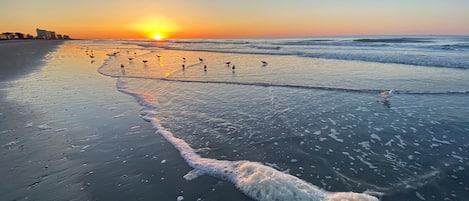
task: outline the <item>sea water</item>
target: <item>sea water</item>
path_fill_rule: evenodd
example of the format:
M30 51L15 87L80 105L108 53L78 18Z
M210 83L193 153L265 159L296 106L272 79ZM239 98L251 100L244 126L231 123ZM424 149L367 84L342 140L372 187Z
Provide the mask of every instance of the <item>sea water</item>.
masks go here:
M190 181L202 175L208 175L234 184L239 190L255 200L377 200L368 194L383 195L383 200L466 200L469 196L468 164L469 104L469 38L461 36L379 36L373 37L318 37L314 38L169 40L160 42L139 40L101 41L83 42L82 49L99 49L108 52L109 57L98 70L104 75L117 78L117 90L135 97L142 107L141 118L152 123L157 134L161 135L176 148L192 170L183 177ZM392 97L384 98L379 95L380 90L396 90ZM379 192L362 194L366 191Z

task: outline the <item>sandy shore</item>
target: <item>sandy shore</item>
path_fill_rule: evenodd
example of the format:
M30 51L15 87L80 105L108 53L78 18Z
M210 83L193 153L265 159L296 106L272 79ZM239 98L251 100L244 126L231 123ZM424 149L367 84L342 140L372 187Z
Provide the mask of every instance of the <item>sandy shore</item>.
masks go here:
M7 41L0 44L2 54L1 65L2 69L0 87L0 173L3 177L0 186L0 200L119 200L114 198L130 199L135 194L122 195L115 192L125 191L126 181L131 172L117 165L124 165L122 154L141 143L154 145L159 140L147 140L156 137L150 124L143 121L138 117L138 106L131 97L116 91L115 80L99 75L96 70L105 58L105 53L96 51L96 60L101 62L90 62L89 56L71 42L48 41ZM110 184L110 179L116 179L116 183ZM119 183L123 186L120 190Z
M3 43L0 50L11 55L1 59L2 68L15 64L28 63L21 68L9 69L0 82L0 159L0 174L4 182L0 182L0 200L163 200L175 200L181 194L188 200L193 200L210 195L215 200L240 200L247 199L232 185L207 176L188 183L182 176L191 170L171 145L154 131L150 123L143 121L139 116L140 107L132 97L117 91L115 79L98 74L96 70L106 58L104 50L94 50L96 57L93 63L83 49L86 45L78 45L74 42L57 43L46 41L15 41ZM22 61L22 55L32 55L28 61ZM225 193L237 195L230 199L226 199ZM43 61L44 55L55 49L47 57L47 61ZM19 56L13 53L22 50Z
M116 79L98 74L97 70L107 58L105 50L94 49L95 59L91 59L84 50L92 47L87 42L71 41L61 45L38 41L40 43L23 42L3 44L3 52L8 47L29 50L22 51L22 55L35 55L36 60L27 61L30 65L20 70L12 71L0 81L0 165L0 174L5 182L0 182L0 200L176 200L178 196L184 196L185 200L196 200L200 198L207 201L222 200L250 200L231 184L205 175L193 181L187 181L182 177L191 170L175 148L163 138L156 134L150 123L144 121L139 115L140 106L133 97L116 90ZM11 56L1 61L10 64L25 62L17 60L23 56ZM32 47L41 47L42 57L35 54L38 50ZM49 47L50 54L42 47ZM44 54L48 58L43 62Z
M57 48L57 46L63 43L63 41L37 40L10 40L8 41L0 41L0 59L1 63L0 68L0 81L13 80L34 70L38 67L44 64L44 57L51 51Z
M26 40L22 41L0 41L0 106L0 164L0 173L4 176L3 181L9 181L0 183L0 200L13 200L30 198L31 194L27 193L24 189L31 189L35 185L44 177L44 172L38 171L47 167L43 164L33 162L47 158L57 157L38 148L36 144L37 136L32 128L27 122L31 122L35 120L42 121L43 116L28 104L21 103L20 97L10 98L12 92L17 91L16 84L33 72L38 71L46 64L46 55L58 48L64 41L52 41Z

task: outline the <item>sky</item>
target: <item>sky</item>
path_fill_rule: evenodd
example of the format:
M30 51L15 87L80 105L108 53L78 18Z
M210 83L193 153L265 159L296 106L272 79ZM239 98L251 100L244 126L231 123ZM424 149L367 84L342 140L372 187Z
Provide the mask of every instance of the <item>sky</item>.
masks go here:
M0 32L19 32L36 35L36 28L50 30L76 38L90 39L95 38L150 38L159 33L165 38L231 38L264 37L316 36L359 35L469 35L469 0L39 0L10 0L1 2L0 11Z

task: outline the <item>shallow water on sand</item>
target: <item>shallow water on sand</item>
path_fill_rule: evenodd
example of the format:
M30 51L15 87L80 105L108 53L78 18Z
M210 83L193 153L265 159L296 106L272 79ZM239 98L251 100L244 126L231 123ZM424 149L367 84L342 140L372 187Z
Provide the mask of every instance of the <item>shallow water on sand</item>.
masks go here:
M75 41L63 45L56 53L52 54L43 70L10 85L8 99L23 108L24 121L3 130L2 135L13 135L14 131L21 131L24 136L2 144L2 159L20 158L8 165L12 185L2 184L10 192L1 196L6 199L65 200L102 199L107 200L174 200L181 196L186 200L251 200L230 183L215 177L204 176L188 181L183 178L191 169L175 149L140 117L150 114L170 133L188 143L195 152L205 158L234 161L245 160L261 163L329 191L378 191L384 193L383 200L463 200L469 196L468 181L467 134L469 130L467 92L468 72L459 69L413 66L407 65L297 57L289 55L244 54L169 50L153 46L139 46L127 41ZM398 92L386 101L379 95L378 90L395 88ZM96 73L97 68L101 73L118 79L111 79ZM120 50L116 57L105 55ZM91 49L96 58L90 59ZM58 189L63 193L51 195ZM261 60L269 61L264 67ZM237 67L233 73L232 64Z
M45 66L20 80L4 83L3 91L5 104L1 107L0 116L1 121L0 168L5 181L0 184L0 200L174 200L182 194L188 201L208 197L213 200L250 200L231 185L207 176L188 183L183 177L190 169L171 145L154 131L151 125L139 117L139 106L133 98L116 90L116 80L99 75L96 70L107 57L104 50L94 50L95 59L91 59L84 51L85 45L68 42L47 56ZM231 198L226 198L227 193Z
M108 59L99 72L118 78L118 88L137 97L142 105L151 109L161 125L177 137L184 140L203 157L227 160L242 160L257 161L286 172L329 191L351 191L360 192L371 190L385 193L384 200L459 200L468 197L467 176L467 140L468 126L467 92L469 88L466 81L469 77L468 71L455 68L424 67L396 64L322 59L254 54L179 51L148 48L133 49ZM397 88L397 94L389 99L379 97L379 89ZM261 65L260 60L269 61L268 65ZM126 65L123 72L120 64ZM231 60L230 66L224 63ZM140 60L149 60L146 64ZM129 56L135 60L128 61Z

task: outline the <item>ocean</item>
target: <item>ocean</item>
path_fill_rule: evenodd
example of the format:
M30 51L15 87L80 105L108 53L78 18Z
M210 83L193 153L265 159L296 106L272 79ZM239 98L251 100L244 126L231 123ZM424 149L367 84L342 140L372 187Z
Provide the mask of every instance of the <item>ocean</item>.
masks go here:
M384 200L466 200L469 196L468 148L469 120L469 36L383 36L361 37L328 37L261 39L200 39L156 41L135 40L115 41L94 41L83 45L83 48L105 50L110 56L99 69L100 74L117 78L117 90L133 96L141 106L141 117L153 124L157 134L164 136L179 152L193 171L184 177L191 180L205 174L232 183L249 197L258 200L313 200L325 197L332 192L359 192L372 191L382 193ZM380 97L380 90L396 90L391 98Z
M62 164L60 170L35 179L26 189L38 189L49 179L51 188L62 183L70 191L78 191L87 195L41 197L45 200L190 200L206 201L225 200L380 200L387 201L426 200L469 200L469 138L469 40L468 36L354 36L350 37L324 37L248 39L169 39L164 41L142 40L79 40L67 42L48 58L48 72L55 76L38 74L17 83L23 91L14 93L10 97L41 96L36 94L62 94L58 97L50 96L43 104L50 108L63 107L54 112L49 123L41 130L53 131L46 139L63 139L64 153L48 163ZM43 83L54 78L62 80L59 86L56 79L47 85L23 87L20 82ZM84 68L95 68L98 76L82 73ZM380 92L392 90L394 94L384 98ZM10 148L22 140L1 147ZM55 170L53 165L47 165L47 171ZM44 196L43 191L37 190L39 197ZM46 138L42 132L38 138ZM11 194L10 199L19 197Z

